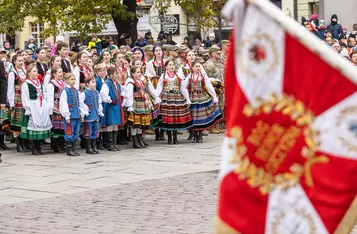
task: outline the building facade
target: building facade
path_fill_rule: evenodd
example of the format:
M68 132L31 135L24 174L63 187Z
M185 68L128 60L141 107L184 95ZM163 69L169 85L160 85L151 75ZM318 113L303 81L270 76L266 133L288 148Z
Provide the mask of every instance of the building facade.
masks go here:
M45 23L39 23L35 22L35 19L31 17L26 17L25 20L24 26L22 30L23 31L18 31L16 34L16 40L15 48L18 48L23 49L31 34L35 38L35 42L39 45L37 46L43 46L45 41L45 37L43 39L41 34L44 30L45 29L49 27L49 25ZM48 39L52 41L50 42L53 42L53 37Z

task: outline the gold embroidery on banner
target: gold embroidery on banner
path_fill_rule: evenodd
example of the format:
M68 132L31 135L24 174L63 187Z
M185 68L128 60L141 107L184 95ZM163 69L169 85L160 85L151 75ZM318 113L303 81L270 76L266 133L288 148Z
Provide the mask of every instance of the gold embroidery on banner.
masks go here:
M224 222L224 221L220 219L221 218L217 216L216 219L216 225L215 223L216 230L216 234L239 234L241 233L235 230Z
M243 112L247 117L256 116L263 112L267 114L274 111L290 117L296 124L286 128L277 123L271 126L267 123L260 121L256 122L256 127L252 129L248 137L246 137L246 142L258 148L253 155L258 159L266 163L264 168L259 167L252 163L247 155L247 148L243 142L243 133L241 128L237 127L232 128L231 135L237 140L236 149L236 156L230 161L238 164L235 170L240 180L246 180L251 187L256 188L264 195L268 194L275 186L285 189L296 185L299 181L301 176L304 175L308 186L313 186L313 182L311 172L311 168L314 164L321 163L327 163L329 159L325 156L315 156L316 147L319 145L318 138L319 132L312 130L313 114L305 108L304 104L290 96L284 95L277 97L277 95L272 94L268 102L264 102L261 98L257 101L262 104L258 108L254 108L248 104L244 108ZM301 151L301 155L307 160L304 165L297 163L292 164L287 172L276 174L280 166L285 160L289 152L293 148L301 134L304 134L305 144Z

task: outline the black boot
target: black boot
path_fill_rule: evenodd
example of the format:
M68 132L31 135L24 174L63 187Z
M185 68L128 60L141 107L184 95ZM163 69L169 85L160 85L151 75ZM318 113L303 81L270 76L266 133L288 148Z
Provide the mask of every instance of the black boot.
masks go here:
M24 152L31 152L30 140L28 139L21 139L22 143L21 146L22 144L22 150L23 148Z
M160 137L160 131L157 127L155 130L155 141L160 141L161 140Z
M193 130L189 130L189 135L188 140L193 140L193 143L195 141L194 138L195 132Z
M41 140L36 140L34 141L35 145L35 148L39 155L43 155L44 154L41 149Z
M81 149L86 149L86 141L84 137L82 136L84 135L80 136L80 145Z
M203 135L202 131L199 131L198 134L198 143L203 143Z
M122 141L123 145L127 145L128 144L127 140L126 131L127 130L124 129L120 130L121 143Z
M177 138L177 134L178 134L177 130L174 130L173 133L173 144L179 144L179 142Z
M78 156L74 153L73 148L72 142L68 141L66 141L66 146L67 156Z
M142 148L141 143L140 145L138 135L133 135L135 136L132 136L133 147L137 149Z
M17 149L17 152L21 152L20 153L24 152L23 147L21 145L22 141L21 143L21 138L20 137L16 137L15 140L16 145Z
M122 151L121 150L119 147L119 146L116 145L118 136L118 132L116 131L114 131L113 134L113 144L114 148L118 151Z
M97 154L101 154L100 153L97 149L97 139L92 139L91 142L93 151Z
M5 135L6 134L2 133L0 135L0 148L3 150L10 150L10 148L6 146L5 141Z
M165 131L161 129L160 130L160 140L162 141L166 141L165 135Z
M120 145L125 145L127 144L126 139L126 137L124 137L125 132L122 130L118 130L117 144Z
M60 145L59 138L52 138L51 141L51 143L53 147L53 149L55 153L59 153L61 152L60 147Z
M104 133L106 134L106 140L107 150L110 151L116 151L118 150L114 147L113 140L113 132L108 132Z
M104 133L100 133L98 138L96 139L96 143L97 149L101 150L105 150L105 147L103 145Z
M173 144L172 137L172 131L168 130L167 132L168 136L168 144L172 145Z
M79 154L76 150L76 141L70 143L72 143L72 150L76 156L80 156L80 152Z
M61 153L66 152L65 146L65 142L63 137L58 137L60 138L56 138L58 139L59 149Z
M148 144L144 142L143 137L142 139L142 134L137 134L138 138L138 140L139 144L143 147L141 148L147 148Z
M193 135L192 133L193 137L192 143L198 143L198 135L197 131L193 131Z
M39 155L39 152L37 150L36 144L34 140L32 140L30 141L31 147L31 151L32 155Z
M2 159L1 158L2 154L0 152L0 163L2 163Z
M127 129L127 140L129 143L132 139L131 129L129 129L131 128Z
M90 139L85 139L86 145L86 153L89 154L96 154L96 153L92 148L92 140Z

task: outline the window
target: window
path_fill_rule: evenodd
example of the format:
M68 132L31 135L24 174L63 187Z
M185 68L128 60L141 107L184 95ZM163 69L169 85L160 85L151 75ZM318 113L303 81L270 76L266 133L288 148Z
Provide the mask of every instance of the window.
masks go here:
M39 47L43 46L44 45L44 41L41 35L41 34L44 30L44 24L42 23L30 23L30 34L34 36L35 40L35 41Z

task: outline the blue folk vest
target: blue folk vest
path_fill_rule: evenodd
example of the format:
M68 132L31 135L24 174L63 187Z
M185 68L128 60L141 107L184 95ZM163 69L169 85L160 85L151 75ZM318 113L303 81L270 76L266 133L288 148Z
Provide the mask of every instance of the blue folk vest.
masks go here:
M73 119L81 118L80 117L79 100L79 95L78 90L74 88L70 88L66 87L64 90L66 91L67 97L67 101L69 109L70 114L71 114L70 118Z
M89 111L89 115L84 118L84 121L87 122L99 121L98 107L99 105L99 92L96 90L85 89L84 91L85 97L84 103L88 106Z

